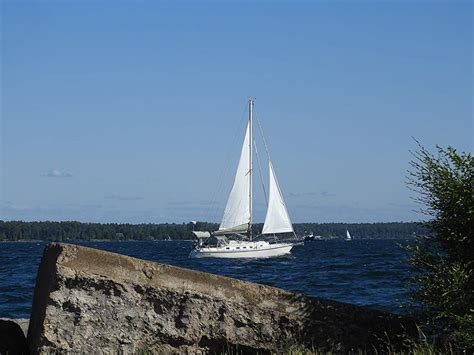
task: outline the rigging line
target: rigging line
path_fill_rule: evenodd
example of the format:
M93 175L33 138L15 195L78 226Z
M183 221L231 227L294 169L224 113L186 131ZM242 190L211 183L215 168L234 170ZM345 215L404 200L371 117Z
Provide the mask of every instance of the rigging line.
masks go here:
M257 123L259 127L259 129L265 149L267 157L270 163L271 161L267 144L265 138L264 133L263 135L263 130L261 126L260 121L257 114L255 116Z
M265 198L265 200L267 208L268 208L268 199L267 194L264 183L262 172L261 165L258 152L256 141L257 140L253 139L253 143L254 145L256 158L258 163L259 171L259 175L261 182Z
M258 115L259 114L254 114L254 116L256 120L259 127L259 130L262 137L262 141L263 141L267 157L269 162L272 166L272 169L274 169L271 160L268 148L263 131ZM280 199L284 198L283 197L278 181L279 180L276 180L276 184L280 195ZM286 204L283 200L282 203L285 209L287 215L289 216L287 209ZM295 238L297 238L297 237L292 224L291 225L293 231L292 231Z
M218 189L215 190L213 203L214 205L214 210L212 214L212 218L218 223L221 221L217 219L217 215L221 209L217 200L221 198L224 193L226 189L225 182L230 173L231 169L231 164L226 164L221 170L221 172L218 183ZM243 108L241 116L234 130L233 140L232 141L227 148L226 157L226 162L231 162L231 155L240 135L240 131L242 123L245 119L245 114L247 106L246 103Z
M260 120L259 120L257 115L255 115L259 128L262 138L266 152L268 160L271 165L276 183L278 190L280 194L280 198L282 201L283 195L280 188L278 180L276 178L273 165L271 160L267 144L266 143L265 137L263 133L263 130L260 123ZM286 205L283 200L282 202L286 210Z
M217 215L220 208L217 200L223 195L225 187L224 188L225 182L229 174L230 168L230 164L225 164L220 166L221 167L217 184L217 188L213 190L211 197L211 202L208 206L206 213L212 219L211 223L220 222L220 220L217 220ZM238 120L237 124L234 129L234 133L232 142L227 148L226 157L225 161L230 162L231 155L233 151L234 146L238 139L241 126L244 120L247 107L247 101L243 108L240 119Z

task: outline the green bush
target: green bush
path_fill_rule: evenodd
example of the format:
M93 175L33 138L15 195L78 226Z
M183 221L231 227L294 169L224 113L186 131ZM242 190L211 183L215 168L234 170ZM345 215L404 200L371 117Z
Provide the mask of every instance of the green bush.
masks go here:
M474 194L474 159L469 153L457 153L455 149L437 147L437 157L431 154L420 145L420 149L414 156L409 174L409 185L417 194L417 201L425 206L423 210L431 219L426 225L430 235L422 237L409 248L411 255L410 259L414 269L412 281L413 289L412 298L419 306L423 321L423 328L426 334L441 347L448 349L474 351L474 287L473 266L474 240L473 236Z

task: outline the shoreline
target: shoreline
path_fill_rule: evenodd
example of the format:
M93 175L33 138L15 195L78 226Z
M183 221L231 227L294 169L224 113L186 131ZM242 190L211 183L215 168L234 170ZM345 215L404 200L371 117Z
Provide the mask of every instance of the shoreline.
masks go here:
M190 239L163 240L159 239L141 240L129 239L125 240L103 239L93 239L89 240L65 240L61 241L57 240L19 240L15 241L7 240L0 240L0 243L64 243L85 242L171 242L184 241L191 242L194 240Z
M149 239L145 240L131 239L118 240L112 239L101 239L79 240L38 240L34 239L32 240L0 240L0 243L64 243L87 242L185 242L183 241L190 242L195 241L192 239L176 239L172 240L156 239ZM399 237L382 237L378 238L368 237L355 237L350 241L385 240L415 240L417 237L406 237L403 236ZM326 237L320 240L308 241L312 243L330 241L346 241L344 237Z

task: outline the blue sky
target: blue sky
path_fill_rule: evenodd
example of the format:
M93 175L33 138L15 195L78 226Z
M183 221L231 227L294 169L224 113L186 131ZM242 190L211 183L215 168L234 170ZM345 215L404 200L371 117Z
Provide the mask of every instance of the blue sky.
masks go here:
M185 222L196 219L219 221L230 189L245 128L245 107L248 96L256 97L256 115L261 121L288 209L294 222L352 222L409 221L422 219L405 184L410 152L417 149L413 136L431 151L438 144L472 152L473 144L473 10L471 2L441 1L409 1L213 2L166 2L54 1L22 2L2 1L1 80L1 165L0 220L76 220L94 222ZM263 221L264 204L261 192L256 194L255 220ZM261 186L256 173L255 187Z

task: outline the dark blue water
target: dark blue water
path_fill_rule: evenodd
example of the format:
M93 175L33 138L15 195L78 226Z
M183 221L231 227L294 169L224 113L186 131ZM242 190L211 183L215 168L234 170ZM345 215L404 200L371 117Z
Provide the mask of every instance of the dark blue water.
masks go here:
M183 241L103 242L78 242L78 244L187 268L223 275L274 286L311 295L370 307L382 310L400 313L407 299L405 283L409 274L406 253L397 245L401 241L387 240L354 240L350 242L334 240L309 242L293 249L292 256L267 259L187 259L191 248L191 242ZM0 317L21 318L29 318L37 269L46 243L17 243L0 243Z

